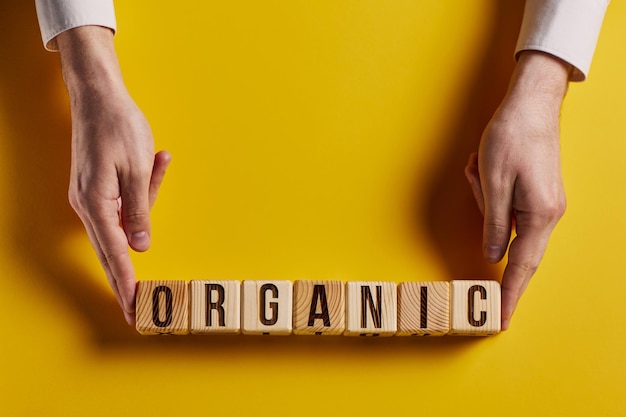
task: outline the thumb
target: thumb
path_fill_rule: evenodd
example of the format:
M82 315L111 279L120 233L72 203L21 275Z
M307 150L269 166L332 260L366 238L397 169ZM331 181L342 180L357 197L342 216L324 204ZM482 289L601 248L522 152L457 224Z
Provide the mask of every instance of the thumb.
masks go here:
M512 191L515 184L507 184L505 180L496 181L494 177L489 181L482 181L482 188L484 203L483 245L483 253L485 258L488 262L495 263L500 261L506 252L510 238L512 229Z
M132 175L126 178L120 178L121 197L122 201L121 208L121 214L122 226L127 236L130 247L136 251L144 252L150 247L150 224L149 183L149 179L144 176Z
M480 177L478 167L478 156L477 152L473 152L470 156L467 164L465 168L465 175L469 183L471 188L478 207L482 215L484 216L484 197L482 189L480 182Z

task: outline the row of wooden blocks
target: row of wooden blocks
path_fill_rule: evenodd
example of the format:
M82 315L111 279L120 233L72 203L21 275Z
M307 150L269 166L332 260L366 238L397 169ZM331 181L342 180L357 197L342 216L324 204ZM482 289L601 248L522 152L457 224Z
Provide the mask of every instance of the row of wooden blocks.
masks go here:
M501 290L498 281L476 280L457 280L449 282L388 282L296 281L224 281L194 280L189 283L185 281L141 281L137 284L136 307L136 329L143 334L211 334L314 335L381 336L490 335L500 332Z

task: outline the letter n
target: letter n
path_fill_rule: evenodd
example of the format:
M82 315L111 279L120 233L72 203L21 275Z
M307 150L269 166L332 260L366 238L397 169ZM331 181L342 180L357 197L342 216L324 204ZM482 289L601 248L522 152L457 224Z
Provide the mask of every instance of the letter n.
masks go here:
M361 286L361 328L367 328L367 316L368 306L371 313L375 328L382 328L382 286L376 286L376 306L375 304L369 286Z

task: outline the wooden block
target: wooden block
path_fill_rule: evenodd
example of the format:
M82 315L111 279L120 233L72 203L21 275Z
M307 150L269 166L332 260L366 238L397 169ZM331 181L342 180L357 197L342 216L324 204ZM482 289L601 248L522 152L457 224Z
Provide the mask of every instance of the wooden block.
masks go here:
M477 280L456 280L451 282L451 334L458 335L492 335L500 332L501 326L501 290L500 285L497 281Z
M241 329L240 316L241 308L240 304L241 284L239 281L222 281L192 280L190 284L191 298L191 310L190 308L191 319L190 332L193 334L239 334Z
M342 335L345 329L345 306L344 283L340 281L311 281L299 280L294 283L294 301L293 318L294 334L299 335Z
M247 334L280 335L288 335L292 333L292 312L293 293L291 281L244 281L242 285L242 333Z
M441 336L447 334L450 329L450 282L403 282L398 285L398 336Z
M346 330L344 334L348 336L393 336L397 330L397 285L393 282L363 282L355 281L347 283L346 312Z
M188 334L189 330L189 290L187 281L141 281L137 282L136 305L136 330L143 334L175 334L179 335Z

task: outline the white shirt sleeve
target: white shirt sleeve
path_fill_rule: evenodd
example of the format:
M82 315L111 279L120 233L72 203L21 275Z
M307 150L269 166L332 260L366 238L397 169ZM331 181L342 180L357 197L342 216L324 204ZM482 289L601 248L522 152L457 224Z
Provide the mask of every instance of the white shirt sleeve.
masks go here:
M606 9L610 0L526 0L524 15L521 29L516 48L516 58L523 50L539 50L555 56L571 64L574 68L571 81L583 81L588 74Z
M73 28L81 26L92 25L107 27L115 32L116 28L116 21L113 0L36 0L36 7L42 38L45 48L52 51L57 50L56 42L54 38L60 33Z

